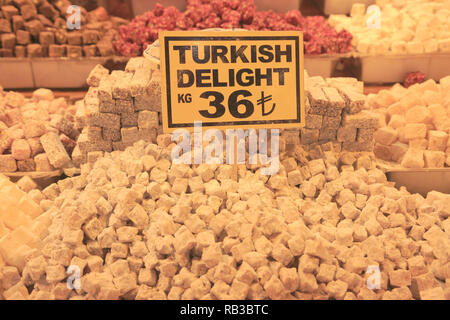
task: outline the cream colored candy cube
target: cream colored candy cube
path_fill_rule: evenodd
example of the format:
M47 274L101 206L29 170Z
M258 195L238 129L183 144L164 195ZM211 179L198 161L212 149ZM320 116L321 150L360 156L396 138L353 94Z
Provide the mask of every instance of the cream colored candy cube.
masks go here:
M409 147L421 150L427 150L428 146L428 140L423 138L421 139L414 139L409 141Z
M359 42L357 46L357 51L361 53L369 53L370 43L369 41L363 41L359 41Z
M445 77L441 79L440 80L440 84L443 89L446 89L450 87L450 75Z
M444 152L426 150L425 152L424 150L425 167L430 168L439 168L443 167L446 160L446 156Z
M420 123L408 123L405 127L405 139L409 140L420 139L425 138L427 134L427 128L426 124Z
M390 145L394 143L397 140L398 134L396 130L390 127L382 127L377 130L374 137L376 142L377 142L384 145Z
M391 51L395 54L405 54L407 51L407 43L404 41L393 41L391 47Z
M406 120L404 116L399 114L394 114L391 118L388 125L392 128L397 129L406 125Z
M399 164L408 150L408 145L400 142L396 142L390 146L390 152L392 161L398 162Z
M447 147L448 139L449 137L447 133L443 131L430 130L428 133L428 139L429 143L428 144L428 148L429 150L438 151L445 151Z
M432 118L431 116L431 112L426 107L422 106L416 106L408 109L405 116L407 124L408 123L431 123Z
M391 91L387 90L381 90L375 98L375 103L379 106L377 107L387 108L398 101L396 97Z
M410 148L406 153L403 158L401 165L406 168L424 168L425 164L424 159L424 154L423 150L413 149L415 148Z
M350 16L353 17L361 16L365 16L366 11L366 7L364 3L354 3L352 6Z
M424 42L424 49L425 53L434 53L438 51L439 49L438 41L435 39L429 39Z
M431 90L426 90L423 95L423 99L427 106L433 105L436 104L440 104L442 99L440 92L435 91Z
M438 41L439 51L442 52L450 52L450 39L443 39Z
M417 41L410 41L412 42L408 42L406 46L408 55L409 54L422 54L424 51L424 47L422 43L423 42Z

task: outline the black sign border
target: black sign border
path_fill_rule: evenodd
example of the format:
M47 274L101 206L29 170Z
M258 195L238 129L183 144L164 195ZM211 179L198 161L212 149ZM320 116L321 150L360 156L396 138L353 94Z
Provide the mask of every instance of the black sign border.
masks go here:
M170 65L169 44L170 41L213 41L260 40L280 41L285 40L295 41L296 65L296 74L297 86L296 90L297 98L297 118L295 119L282 120L250 121L211 122L202 123L202 127L231 126L275 124L296 123L301 124L301 86L302 86L300 74L300 44L298 36L203 36L205 37L197 36L170 36L164 38L165 48L166 85L168 122L168 129L183 128L194 128L194 123L185 123L173 124L172 119L171 91L170 80Z

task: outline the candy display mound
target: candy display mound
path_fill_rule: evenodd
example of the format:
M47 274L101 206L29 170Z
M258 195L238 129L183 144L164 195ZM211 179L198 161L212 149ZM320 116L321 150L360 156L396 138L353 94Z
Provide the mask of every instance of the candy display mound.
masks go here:
M199 30L211 28L222 28L226 29L241 28L252 30L270 31L293 30L303 31L305 40L305 53L310 54L327 54L346 53L351 51L352 35L344 30L338 32L322 17L303 17L300 11L296 10L290 11L285 14L277 13L270 11L256 11L253 0L237 1L229 0L225 1L219 0L192 0L187 2L187 8L185 12L180 12L174 7L165 8L158 3L153 10L137 17L128 25L121 26L119 30L119 39L114 43L117 51L124 56L140 56L147 46L157 40L159 31L168 30Z
M0 239L0 264L7 264L0 271L0 294L6 299L214 299L449 299L450 295L448 283L449 213L449 196L433 191L425 198L394 188L369 154L324 152L323 157L312 159L297 145L287 147L283 152L281 171L271 177L259 175L258 167L239 166L239 180L232 180L232 165L174 165L169 160L164 139L158 145L141 141L123 151L108 153L91 163L83 165L80 176L65 179L40 191L33 188L27 196L16 190L17 198L31 197L40 203L34 223L30 218L12 231L3 227L4 236ZM68 267L80 270L80 288L72 291L67 285ZM369 268L379 268L380 276L377 289L369 289L366 285ZM5 190L10 193L14 186L0 178L0 195ZM289 177L296 171L303 178L293 184ZM13 250L16 243L23 244L20 251Z
M375 10L367 11L365 3L357 3L353 5L350 17L345 15L330 15L328 22L338 30L347 29L353 36L353 44L359 53L373 55L386 55L390 54L401 55L429 54L434 53L450 53L450 37L448 30L450 26L448 1L424 1L409 0L405 1L377 1L381 8L379 13Z
M1 42L0 57L50 57L54 58L65 57L71 58L101 56L111 56L115 54L112 42L116 35L118 26L129 22L117 17L109 17L104 7L88 12L82 7L78 7L80 11L80 26L75 25L71 30L68 20L70 16L67 11L73 2L67 0L59 1L43 1L0 1L0 38Z
M368 104L380 117L380 126L375 135L374 153L380 159L397 163L406 168L441 168L445 166L450 166L450 142L449 138L450 128L450 77L444 77L437 83L431 79L421 83L417 83L407 88L397 84L388 90L383 90L376 94L369 94L368 99Z
M13 91L5 92L0 87L0 173L25 172L48 172L72 166L70 155L75 147L79 132L75 127L75 119L76 106L68 104L64 98L55 98L53 91L46 89L39 89L33 92L32 98L27 99L21 94Z

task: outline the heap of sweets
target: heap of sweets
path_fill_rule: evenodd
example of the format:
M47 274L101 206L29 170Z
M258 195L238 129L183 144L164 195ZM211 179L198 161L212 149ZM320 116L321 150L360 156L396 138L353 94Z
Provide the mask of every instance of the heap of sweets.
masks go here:
M72 5L70 1L52 1L42 0L38 1L24 0L16 1L2 0L0 4L0 38L1 44L0 57L72 57L111 56L115 54L112 42L117 33L117 28L128 21L114 17L109 18L105 9L101 7L88 13L84 8L80 7L81 13L81 25L79 29L70 30L67 21L71 15L66 10Z
M415 84L407 89L398 83L388 90L383 90L376 94L368 95L368 101L371 108L380 115L380 127L375 134L375 143L374 152L377 157L383 160L395 162L406 168L433 168L450 166L450 142L449 138L450 128L450 77L444 77L438 85L434 80L428 80L420 84Z
M380 29L376 27L377 14L366 13L366 8L364 4L353 4L350 17L343 15L331 15L328 22L338 30L345 29L353 34L353 44L359 53L375 55L396 54L417 54L441 52L450 52L450 35L449 31L450 25L450 5L442 1L402 1L403 7L390 2L382 7L380 15ZM367 27L372 23L375 27Z
M158 39L158 32L164 30L201 30L211 28L218 28L229 29L242 28L250 30L264 30L269 31L294 30L303 31L304 37L305 52L309 54L329 54L346 53L351 51L352 35L343 29L339 32L330 26L325 18L319 16L309 17L303 17L300 11L294 10L285 13L276 13L272 11L256 11L253 0L238 1L232 0L187 0L187 8L185 12L180 12L174 7L164 8L161 4L157 4L153 10L135 18L132 22L119 28L119 36L115 44L116 51L125 56L140 56L147 47Z
M378 125L378 119L376 114L366 109L366 97L363 93L363 83L354 78L330 78L324 79L319 76L305 78L305 90L307 98L306 103L306 126L300 130L300 143L304 145L310 145L314 146L318 144L332 143L335 151L372 151L373 147L373 135ZM294 135L296 130L289 130Z
M64 98L55 99L52 91L47 89L39 89L33 92L32 98L27 99L21 94L13 91L0 93L0 172L9 173L18 171L25 172L31 172L35 171L48 172L72 166L70 155L75 147L79 132L75 127L75 107L68 105Z
M41 241L48 233L48 228L51 223L51 218L49 213L44 213L39 204L35 202L35 194L40 194L40 191L36 190L36 184L28 177L23 178L16 184L10 181L5 175L0 174L0 200L2 204L0 207L0 293L3 289L20 281L20 274L29 258L38 252L41 247ZM9 297L12 299L21 298L15 294Z
M110 152L114 150L122 150L136 142L142 139L151 142L155 142L158 130L161 126L160 121L161 104L160 71L151 63L142 57L130 59L124 71L112 71L110 75L108 70L99 65L94 68L86 81L90 87L83 102L79 105L76 116L77 126L82 130L72 156L76 165L86 162L90 153L94 156L98 156L103 152Z
M53 217L48 236L42 241L42 250L29 259L16 281L3 281L3 297L9 299L257 299L450 299L450 263L448 255L450 247L450 196L432 191L426 199L417 194L411 195L404 189L397 190L388 182L370 154L343 153L337 157L331 152L325 152L324 158L299 160L297 154L281 156L280 172L270 177L261 175L258 167L239 166L239 180L232 180L232 165L174 165L170 160L169 140L159 139L158 146L141 141L121 152L115 151L82 166L81 175L63 180L46 188L41 205L46 214ZM80 269L81 287L75 291L67 287L67 270ZM381 272L377 289L369 289L365 283L377 267Z

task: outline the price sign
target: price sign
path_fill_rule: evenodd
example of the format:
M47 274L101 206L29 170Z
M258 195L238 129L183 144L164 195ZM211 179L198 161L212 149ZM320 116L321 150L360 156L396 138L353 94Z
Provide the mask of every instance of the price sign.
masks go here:
M193 131L195 121L201 121L203 127L222 129L231 128L295 128L304 125L303 56L303 40L301 32L247 32L243 31L207 32L203 31L187 32L160 32L163 112L164 132L170 132L182 128Z

